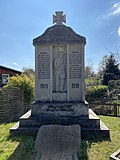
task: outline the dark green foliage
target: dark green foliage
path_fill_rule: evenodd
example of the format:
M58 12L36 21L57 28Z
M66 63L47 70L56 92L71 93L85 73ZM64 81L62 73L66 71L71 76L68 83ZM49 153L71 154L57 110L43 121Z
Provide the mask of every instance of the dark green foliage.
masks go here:
M102 85L97 85L99 86L95 86L89 87L86 91L86 99L89 103L95 101L95 99L98 99L103 97L107 95L107 88L109 87Z
M118 66L119 66L119 64L116 59L114 55L112 54L108 56L105 56L104 61L104 63L102 67L103 67L102 70L102 84L104 85L108 85L108 82L111 80L116 80L120 79L120 70Z
M116 84L115 81L117 80L110 80L108 84L108 86L109 92L116 88Z
M113 91L115 89L120 89L120 80L110 80L108 84L109 91Z

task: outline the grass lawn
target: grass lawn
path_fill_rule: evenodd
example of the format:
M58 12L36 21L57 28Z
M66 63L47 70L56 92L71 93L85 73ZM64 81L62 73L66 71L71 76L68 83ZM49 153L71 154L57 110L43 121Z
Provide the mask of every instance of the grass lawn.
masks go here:
M100 116L101 120L107 125L110 130L110 135L111 140L102 140L98 137L95 137L94 141L92 140L82 140L82 143L80 148L79 155L80 160L109 160L109 157L112 153L120 148L120 118L103 116ZM14 123L10 123L8 124L0 124L0 160L34 160L35 158L35 150L34 145L35 139L31 137L18 137L10 138L9 135L9 128L14 125Z

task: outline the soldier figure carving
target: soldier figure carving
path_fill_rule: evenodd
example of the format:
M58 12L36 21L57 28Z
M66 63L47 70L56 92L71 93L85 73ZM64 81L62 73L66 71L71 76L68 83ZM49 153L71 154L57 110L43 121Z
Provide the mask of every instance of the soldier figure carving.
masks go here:
M54 60L54 64L53 64L55 76L55 91L58 92L64 92L65 74L64 62L64 58L61 52L59 52L57 56Z

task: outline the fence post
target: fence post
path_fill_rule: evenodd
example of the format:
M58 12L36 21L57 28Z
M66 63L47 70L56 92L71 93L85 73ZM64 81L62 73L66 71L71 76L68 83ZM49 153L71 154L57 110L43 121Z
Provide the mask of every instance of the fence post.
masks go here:
M23 115L24 111L24 97L22 89L21 90L21 103L22 101L21 105L22 103L21 110L21 115Z
M114 104L114 116L118 117L117 116L117 104Z
M120 100L120 94L118 94L118 100Z

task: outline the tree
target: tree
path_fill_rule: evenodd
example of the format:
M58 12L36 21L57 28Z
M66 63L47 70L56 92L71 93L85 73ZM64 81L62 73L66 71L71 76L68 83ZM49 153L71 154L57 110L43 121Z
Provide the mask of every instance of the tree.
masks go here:
M85 78L89 78L93 77L94 73L90 67L88 66L86 66L85 69Z
M110 55L105 55L102 60L101 67L101 72L100 70L102 77L102 84L104 85L108 85L108 82L111 80L116 80L120 79L120 73L119 64L115 57L115 55L111 53Z
M90 59L87 60L87 65L85 67L85 78L90 78L94 76L93 65L94 67L93 61Z
M32 77L30 76L35 76L35 72L33 68L27 67L23 67L23 73L25 74L30 78Z

